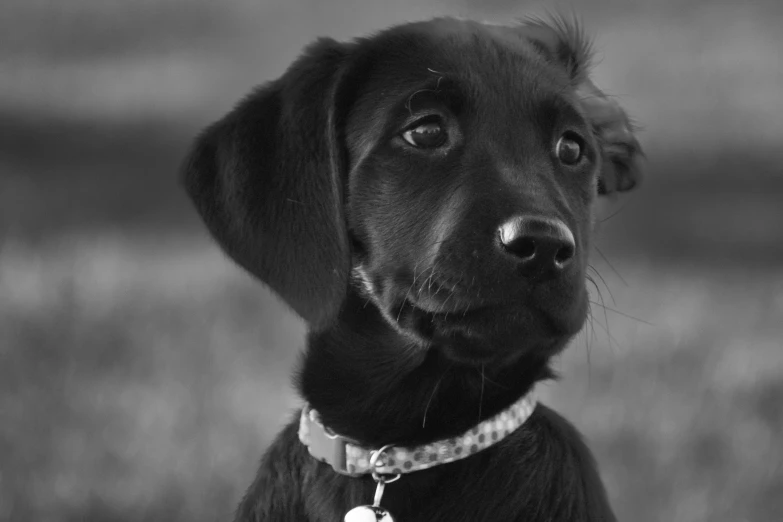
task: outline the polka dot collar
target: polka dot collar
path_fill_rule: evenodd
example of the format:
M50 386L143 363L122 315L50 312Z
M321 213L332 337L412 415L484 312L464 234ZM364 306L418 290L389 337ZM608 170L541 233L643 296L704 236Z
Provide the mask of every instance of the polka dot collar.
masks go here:
M300 417L299 438L314 458L329 464L339 473L351 475L369 474L373 472L370 461L373 454L380 451L374 470L376 474L401 474L417 471L464 458L485 449L498 442L521 426L533 412L537 403L533 390L524 396L508 408L493 417L483 421L470 430L458 436L410 448L390 445L383 448L367 448L357 445L354 441L333 433L321 423L317 412L308 405L303 408Z

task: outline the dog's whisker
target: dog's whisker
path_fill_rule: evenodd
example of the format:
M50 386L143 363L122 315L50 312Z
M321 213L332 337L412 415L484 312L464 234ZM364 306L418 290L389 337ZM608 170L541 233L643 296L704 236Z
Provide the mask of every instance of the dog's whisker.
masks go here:
M399 322L402 312L405 306L405 301L404 301L400 304L399 309L396 318L396 322Z
M605 92L601 95L596 94L592 95L582 95L578 96L579 101L599 100L603 100L609 98L617 99L622 96L606 93Z
M425 428L426 426L427 415L433 399L441 383L445 377L447 373L451 368L453 364L452 362L443 372L443 373L437 381L430 395L425 408L423 416L422 424L422 428Z
M585 347L589 351L591 345L590 343L591 341L595 342L595 327L593 324L593 307L588 300L587 307L587 319L583 328L582 329L585 335ZM588 337L587 330L588 326L590 329L590 334Z
M618 350L621 349L619 344L612 334L610 329L607 312L601 292L594 280L591 278L587 278L592 282L596 289L598 295L601 302L600 304L596 302L588 301L590 305L594 304L602 307L604 315L605 323L605 327L598 322L597 325L602 328L607 335L610 343L610 348L613 341Z
M608 316L605 307L602 307L604 315L605 323L605 328L603 328L609 338L610 344L614 339L610 331ZM590 277L586 275L586 279L590 281L596 289L598 297L603 303L603 297L599 287L595 281ZM588 300L588 304L599 304ZM619 349L619 343L615 342ZM599 322L598 326L602 326Z
M619 214L625 209L628 204L627 202L624 204L619 208L608 216L599 220L598 223L603 223L608 221Z
M441 281L438 287L435 292L435 296L436 295L440 292L443 287L444 283L445 282Z
M588 312L586 325L589 325L590 333L588 336L587 327L582 330L584 334L588 376L588 389L591 385L592 365L591 363L592 344L595 340L595 331L593 323L593 314L592 307L588 301Z
M510 389L509 387L501 384L491 379L490 377L486 376L486 372L484 375L484 380L485 382L503 390L507 390Z
M410 297L410 293L412 289L415 284L415 271L414 273L414 280L407 288L405 296L403 300L403 307L406 302L408 302ZM399 313L398 315L398 321L399 319ZM402 311L402 307L401 305L401 309Z
M485 378L485 366L483 363L481 366L481 384L479 400L478 421L480 422L482 418L482 412L484 392Z
M448 295L442 304L442 308L446 308L446 306L448 302L454 294L454 289L450 289ZM448 319L448 311L447 309L444 319Z
M430 284L431 286L432 271L430 268L430 273L427 275L419 286L419 288L417 292L417 295L421 295L425 290L425 285L429 289Z
M622 316L639 322L648 326L657 327L657 325L653 323L647 321L631 315L615 309L604 305L604 304L591 301L589 302L602 308L606 311L614 313Z
M613 305L617 304L613 294L609 286L606 281L597 269L593 265L588 265L588 269L591 269L595 274L601 281L609 294L612 301ZM595 283L595 281L592 282Z
M594 248L615 274L621 281L625 286L629 286L626 280L622 276L615 268L612 264L596 244Z
M593 343L596 342L595 324L595 320L594 311L592 305L593 301L588 299L588 317L590 322L591 332L591 339ZM586 275L586 279L595 287L597 292L600 293L600 289L598 288L596 283L594 279L588 275Z
M610 347L613 349L622 350L621 346L615 337L611 333L607 328L607 327L603 325L599 321L594 324L606 334L609 341Z
M589 309L589 315L591 331L591 346L596 342L597 338L596 332L595 329L595 319L592 307L593 306L588 303Z
M454 289L450 289L452 290L449 290L449 293L445 300L444 299L443 303L444 308L448 302L454 295Z
M402 357L406 363L407 362L419 358L425 354L416 343L411 342L405 345L402 352Z

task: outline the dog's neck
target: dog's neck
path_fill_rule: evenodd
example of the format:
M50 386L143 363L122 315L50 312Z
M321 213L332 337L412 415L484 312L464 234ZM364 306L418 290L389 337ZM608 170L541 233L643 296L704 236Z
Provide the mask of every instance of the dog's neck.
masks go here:
M304 399L319 412L323 423L333 431L369 447L378 447L390 443L409 446L423 444L457 435L506 408L529 391L536 382L553 377L546 358L523 357L503 368L461 365L445 359L437 347L426 349L412 345L410 340L392 328L375 307L357 295L351 294L347 299L338 318L329 328L309 335L307 349L298 377L298 387Z

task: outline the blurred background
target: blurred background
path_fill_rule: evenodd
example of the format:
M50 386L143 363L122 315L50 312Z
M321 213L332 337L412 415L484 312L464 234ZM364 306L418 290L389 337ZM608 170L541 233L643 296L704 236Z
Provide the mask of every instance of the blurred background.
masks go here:
M573 4L490 0L133 0L3 0L0 10L0 521L228 521L267 444L298 403L287 379L303 341L304 326L257 282L227 261L207 235L177 185L175 171L195 132L227 111L253 85L278 77L306 43L321 35L349 38L399 22L445 13L499 21L554 8L577 10L596 39L598 84L619 99L639 123L649 160L644 188L604 209L593 264L599 274L592 320L556 365L564 379L545 388L546 401L575 422L594 448L620 520L762 522L779 520L783 511L783 45L783 5L775 0L717 1L584 0Z

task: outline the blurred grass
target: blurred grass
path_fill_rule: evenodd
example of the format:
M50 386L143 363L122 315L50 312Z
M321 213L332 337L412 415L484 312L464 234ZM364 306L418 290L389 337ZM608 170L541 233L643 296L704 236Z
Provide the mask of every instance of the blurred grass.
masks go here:
M348 0L319 1L95 0L5 0L0 18L0 521L70 521L205 520L228 519L265 446L296 403L287 380L305 330L268 292L222 257L205 233L177 186L174 173L192 135L256 83L277 76L307 41L320 34L346 38L397 22L442 13L501 19L541 10L542 2L444 0L431 3ZM559 362L564 381L547 387L548 400L578 424L595 448L621 521L774 521L783 510L783 379L783 151L781 25L783 10L778 2L628 2L592 0L574 5L598 40L597 78L642 122L649 163L645 189L602 210L600 249L593 262L607 282L593 299L639 320L594 306L594 320Z
M6 520L225 520L251 476L262 449L296 403L286 381L303 334L303 326L204 241L140 239L90 235L63 238L44 249L6 243L0 268L0 347L2 492L0 510ZM783 270L753 271L675 267L621 259L617 266L627 286L602 263L596 262L616 301L602 288L607 305L642 320L633 319L593 306L593 322L558 363L564 382L547 386L548 399L585 431L600 460L612 498L623 520L773 521L782 508L783 420L780 415L783 363Z
M0 344L3 348L0 372L3 420L0 430L2 471L0 513L3 520L78 520L86 509L112 515L110 520L148 520L150 510L172 511L182 520L225 518L240 488L247 485L260 450L280 425L280 408L292 403L286 400L289 372L283 371L301 340L302 326L228 263L208 243L177 241L143 243L109 235L63 238L47 250L6 243L0 268Z

